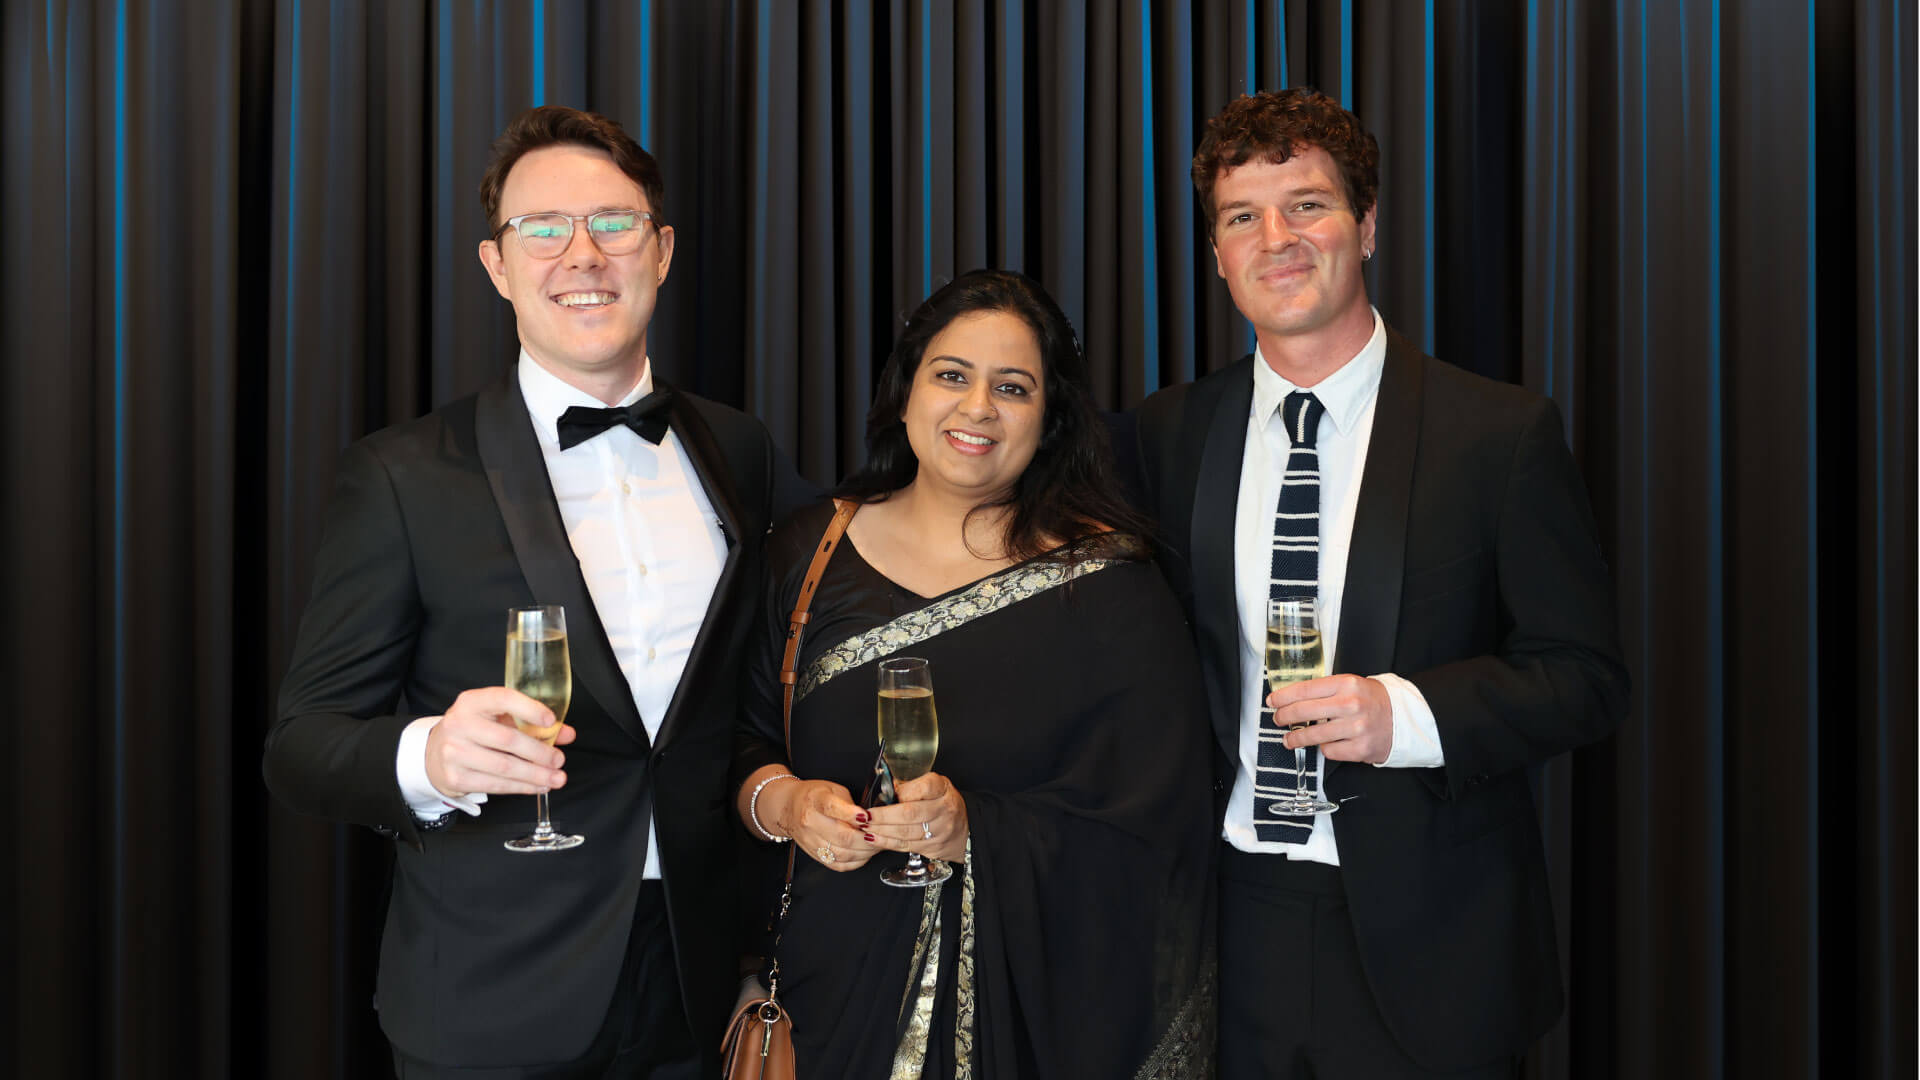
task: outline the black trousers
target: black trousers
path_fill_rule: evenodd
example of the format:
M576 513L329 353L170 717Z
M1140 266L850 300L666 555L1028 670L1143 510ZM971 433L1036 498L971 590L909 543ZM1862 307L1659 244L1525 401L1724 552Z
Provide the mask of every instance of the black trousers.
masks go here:
M1308 1080L1514 1080L1519 1062L1507 1059L1463 1071L1434 1071L1418 1065L1402 1052L1381 1017L1362 969L1338 867L1290 860L1280 855L1250 855L1223 843L1220 883L1220 951L1219 1077L1223 1080L1262 1078Z
M634 925L613 996L601 1028L585 1054L572 1062L511 1067L450 1067L414 1060L392 1051L397 1080L693 1080L700 1077L699 1058L685 1016L670 935L663 886L657 879L643 882L636 904Z

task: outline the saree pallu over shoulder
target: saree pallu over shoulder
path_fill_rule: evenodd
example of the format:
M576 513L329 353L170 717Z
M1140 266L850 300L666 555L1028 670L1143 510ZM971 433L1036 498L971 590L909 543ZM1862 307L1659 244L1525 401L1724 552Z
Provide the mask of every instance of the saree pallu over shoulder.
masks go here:
M949 596L905 614L884 625L842 641L817 658L802 675L795 690L795 702L838 675L905 648L910 647L1087 575L1121 563L1117 560L1097 557L1070 564L1050 563L1026 563L984 579Z

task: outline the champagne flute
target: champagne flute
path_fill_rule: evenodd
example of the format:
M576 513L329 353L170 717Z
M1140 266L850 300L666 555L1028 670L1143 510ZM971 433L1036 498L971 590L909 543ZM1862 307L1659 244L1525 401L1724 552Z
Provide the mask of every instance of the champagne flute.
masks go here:
M570 702L571 690L570 662L563 608L559 604L509 609L504 684L543 704L553 713L553 724L543 727L530 725L516 718L517 729L551 746L558 735ZM504 842L506 850L523 853L561 851L584 843L584 836L557 833L550 825L547 790L536 793L537 826L532 834Z
M1269 602L1266 653L1266 678L1269 690L1323 676L1326 665L1317 615L1317 601L1311 597L1273 599ZM1290 815L1317 815L1337 811L1340 807L1306 786L1305 748L1295 748L1295 791L1291 797L1282 801L1277 808L1280 813Z
M882 756L896 783L915 779L930 771L938 749L937 718L928 662L922 658L901 657L884 660L879 664L878 731ZM938 860L928 863L920 853L912 852L905 866L881 872L881 880L891 886L922 887L951 877L951 868Z

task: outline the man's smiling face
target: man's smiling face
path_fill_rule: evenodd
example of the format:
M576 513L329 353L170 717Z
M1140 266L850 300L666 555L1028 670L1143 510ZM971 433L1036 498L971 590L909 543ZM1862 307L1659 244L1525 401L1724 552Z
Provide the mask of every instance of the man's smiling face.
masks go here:
M1353 215L1337 164L1325 150L1307 146L1281 164L1256 159L1226 171L1217 178L1212 194L1216 207L1213 238L1218 274L1224 279L1239 311L1256 327L1264 348L1287 337L1371 333L1372 319L1361 268L1374 243L1375 209L1358 218Z
M569 247L555 259L536 259L527 254L513 228L480 245L480 257L498 291L514 305L519 339L533 360L566 381L638 378L646 358L646 334L661 283L665 281L673 250L673 230L649 226L636 251L609 257L594 244L584 221L575 221ZM501 190L500 222L525 214L549 212L581 217L605 210L652 210L642 187L620 170L605 151L564 143L529 152L514 164Z

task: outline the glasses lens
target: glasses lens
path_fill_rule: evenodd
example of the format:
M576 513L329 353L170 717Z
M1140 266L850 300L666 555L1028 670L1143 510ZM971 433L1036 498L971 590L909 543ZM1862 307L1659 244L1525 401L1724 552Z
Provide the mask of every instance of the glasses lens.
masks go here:
M523 218L517 226L522 245L528 255L542 259L556 257L565 250L571 237L572 223L566 216L554 214L538 214Z
M592 215L588 220L591 236L602 251L607 254L622 254L631 252L637 249L643 237L646 220L638 211L607 211Z

